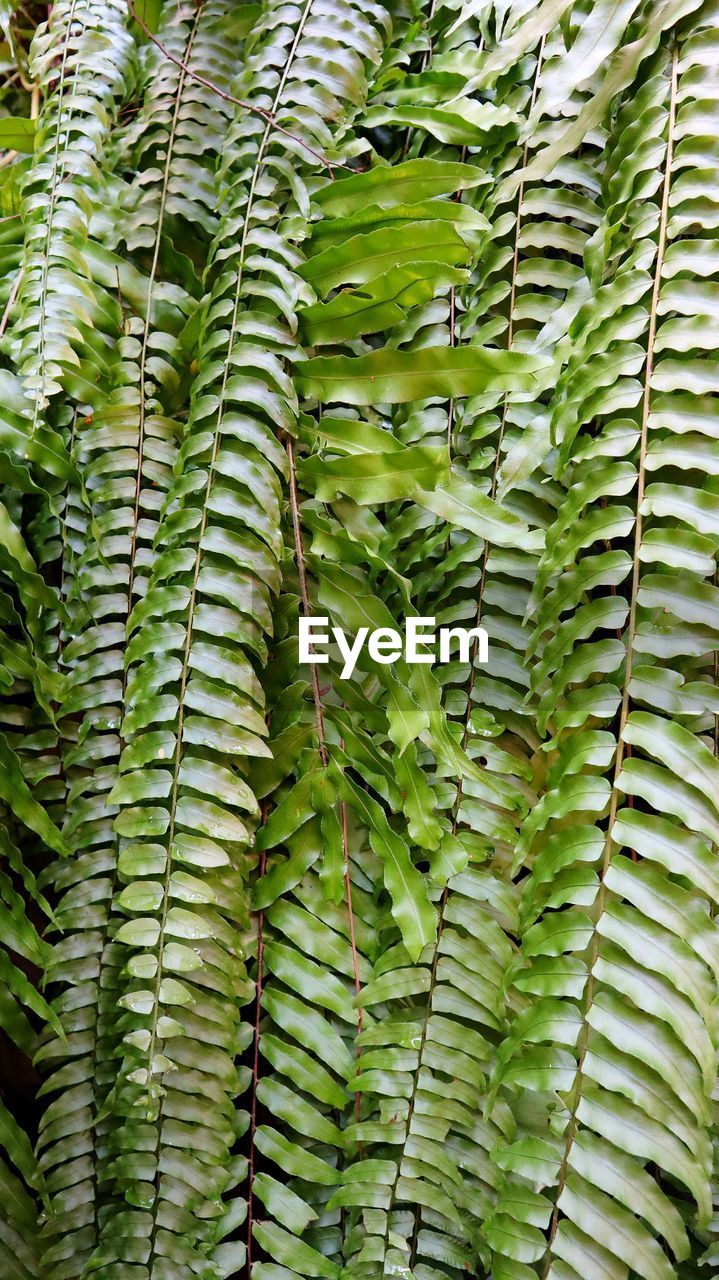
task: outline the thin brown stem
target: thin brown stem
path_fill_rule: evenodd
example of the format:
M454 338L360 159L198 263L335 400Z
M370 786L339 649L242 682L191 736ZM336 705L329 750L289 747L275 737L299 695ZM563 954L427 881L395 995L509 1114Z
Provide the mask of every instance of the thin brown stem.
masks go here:
M242 295L250 221L249 214L255 198L259 174L264 164L269 140L270 126L268 122L260 143L249 186L246 213L239 245L239 259L232 311L228 331L228 339L207 476L205 499L197 538L193 576L187 608L187 630L182 659L178 703L176 741L169 804L168 850L172 849L177 813L187 688L190 671L190 659L205 532L209 515L209 502L216 475L217 460L220 448L222 418L225 408L231 365L231 357ZM164 933L169 903L169 886L173 860L168 855L164 878L160 941L158 949L154 1009L159 1008L159 989L163 973ZM307 0L275 94L275 106L279 102L311 9L312 0ZM154 1017L147 1054L148 1063L153 1061L157 1036L157 1016ZM159 1165L163 1100L161 1099L158 1113L155 1155ZM150 1238L150 1256L154 1259L158 1226L157 1216L153 1216ZM159 1191L157 1180L154 1188Z
M322 153L314 149L299 136L278 123L275 114L245 100L238 98L224 90L212 81L193 70L157 38L139 15L132 0L128 0L128 7L132 16L148 39L154 44L167 59L179 68L188 76L208 89L223 100L248 111L262 119L275 130L294 141L331 172L335 168L351 168L337 161L331 161Z
M0 322L0 339L4 336L8 323L11 311L14 304L23 279L25 269L23 266L18 272L14 282Z
M524 179L522 179L517 195L517 212L515 224L507 336L507 351L511 350L514 334L513 319L516 296L516 284L522 223L522 205L524 190ZM492 472L490 495L493 502L496 498L501 462L501 454L506 426L508 398L505 394ZM472 704L472 696L476 675L475 661L478 649L478 639L473 644L467 695L467 702L462 741L462 750L467 746ZM482 564L474 627L480 627L482 617L482 608L486 586L489 550L489 545L486 541L482 553ZM530 112L536 100L539 84L539 75L542 64L545 40L543 36L540 44L530 102ZM461 803L463 787L463 780L460 776L455 803L452 834L456 834L459 808ZM528 142L523 153L523 169L527 166Z
M456 322L456 302L455 287L451 286L449 296L449 331L450 345L453 349L457 345ZM454 398L450 397L448 404L447 444L449 466L451 466L452 460L453 436L455 416L455 403ZM465 144L461 149L460 162L464 163L466 159L467 148ZM462 194L460 190L453 196L454 202L461 203ZM479 45L480 51L483 46L483 38Z
M423 52L420 64L420 74L424 72L432 61L434 51L430 27L434 17L436 6L436 0L431 0L430 8L424 23L427 34L427 47ZM402 152L402 159L406 157L412 138L412 128L408 126L405 136Z
M529 151L529 138L524 147L520 180L517 195L517 216L515 226L508 319L507 350L511 350L514 338L514 315L516 300L517 279L522 222L522 209L525 187L525 179L524 174L527 166ZM536 68L529 108L530 114L535 105L539 86L539 75L542 65L544 53L545 38L543 35L538 51ZM497 452L499 458L505 434L509 397L505 395L503 403ZM499 470L496 465L493 477L491 495L492 499L496 498L496 493Z
M296 563L300 585L300 592L304 617L312 615L302 540L293 445L292 439L288 436L286 444L289 466L289 488ZM349 859L346 803L341 801L341 817L344 867L355 990L358 997L361 991L354 919ZM316 665L312 664L312 684L319 752L324 769L328 767L328 760L321 695ZM358 1091L355 1096L356 1117L359 1121L361 1099ZM358 1008L358 1035L362 1033L363 1023L362 1008ZM357 1057L361 1055L361 1047L357 1044Z
M255 1003L254 1045L252 1075L253 1084L250 1117L248 1175L247 1222L246 1264L248 1280L251 1276L252 1260L252 1238L254 1195L255 1140L257 1124L257 1083L259 1076L259 1048L262 994L263 987L264 913L260 909L258 916L257 978L256 982ZM263 878L266 868L266 851L262 850L258 877ZM267 806L262 805L261 823L265 823Z
M291 511L295 549L295 556L300 586L300 591L304 616L309 618L312 613L308 590L302 541L294 458L294 449L292 439L288 436L286 446L289 463L289 486ZM319 752L324 768L328 766L328 757L324 726L324 721L318 675L316 665L313 663L311 678Z
M450 289L449 300L449 329L450 347L454 348L456 345L456 310L455 289L453 285ZM454 398L450 398L448 406L447 438L448 461L451 466L452 458L453 429L454 427L455 405Z
M152 258L147 284L146 307L139 364L139 411L137 459L132 525L130 539L128 588L127 595L127 614L131 613L136 571L136 555L141 501L147 413L147 360L152 327L153 300L160 255L172 166L174 161L178 127L186 80L191 73L189 66L204 10L204 0L199 0L193 22L185 44L185 59L177 61L180 67L171 122L166 143L166 153Z
M345 886L347 898L350 936L355 989L358 998L361 991L353 909L348 846L347 815L346 801L342 800L341 805L341 821L344 865L345 871ZM361 1057L361 1048L359 1041L363 1028L363 1009L358 1006L358 1016L357 1020L358 1040L356 1048L356 1056L359 1061ZM358 1089L355 1094L355 1112L357 1123L361 1117L361 1096ZM359 1141L358 1148L360 1159L363 1155L363 1144ZM341 745L344 750L344 740Z

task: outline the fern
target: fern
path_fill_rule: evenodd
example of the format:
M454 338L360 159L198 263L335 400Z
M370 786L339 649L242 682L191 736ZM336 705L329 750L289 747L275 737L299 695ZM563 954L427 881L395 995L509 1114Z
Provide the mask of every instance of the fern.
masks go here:
M125 26L126 9L122 0L69 0L54 6L47 29L37 32L33 46L31 69L41 87L53 86L47 98L46 119L40 118L39 149L24 184L25 250L12 330L16 340L13 355L34 404L33 431L51 396L63 390L79 362L76 349L91 328L103 332L101 317L82 277L88 274L82 259L82 240L87 231L87 192L91 192L117 101L124 91L124 70L131 40ZM74 296L76 322L70 326L62 314L60 299Z
M329 136L321 115L305 110L303 84L312 63L315 36L312 5L307 3L294 26L275 26L270 10L249 51L247 94L265 116L240 112L220 175L225 204L212 264L213 283L200 340L200 364L174 497L156 537L166 549L133 616L122 778L112 796L121 808L116 828L130 850L117 907L133 917L115 934L119 944L159 947L157 956L140 952L129 964L130 977L152 981L151 988L134 982L121 1001L128 1010L125 1061L110 1104L128 1125L153 1126L154 1152L138 1170L119 1153L113 1166L119 1192L136 1202L135 1182L146 1185L146 1215L111 1215L96 1264L137 1260L153 1268L155 1257L170 1257L214 1275L204 1247L221 1239L224 1228L197 1211L232 1184L228 1158L233 1132L224 1119L224 1098L235 1094L233 1058L246 1037L235 1015L219 998L228 995L223 974L230 962L240 979L242 952L225 917L243 924L247 895L230 885L242 868L249 832L242 814L256 815L256 803L242 776L244 759L266 755L262 695L247 657L264 655L271 592L279 587L279 497L284 455L272 436L273 417L290 432L296 407L284 363L292 356L292 316L284 296L299 291L297 250L287 250L278 229L293 216L297 189L277 148L272 122L297 121L315 145L326 147ZM188 1071L188 1082L214 1079L215 1120L182 1125L182 1084ZM352 101L361 60L350 48L336 78ZM238 1246L217 1244L215 1268L227 1275L237 1259ZM284 63L268 102L257 67ZM156 709L150 720L132 707L141 689L152 689ZM179 1140L192 1173L166 1161ZM160 634L170 659L158 663L150 657ZM185 942L205 940L199 964ZM196 873L216 867L214 889ZM167 845L138 843L166 835ZM193 1154L199 1142L211 1164ZM140 1227L145 1242L139 1248L132 1240ZM207 987L201 1006L192 993ZM226 556L245 567L228 569ZM204 1042L216 1046L209 1060ZM238 769L226 768L228 753Z
M147 274L92 245L96 295L116 318L120 365L105 382L106 398L76 427L75 453L90 505L76 498L72 515L75 545L65 565L65 587L70 613L70 633L61 657L68 674L67 694L62 703L67 744L62 765L69 788L66 829L73 862L58 869L54 888L61 896L56 919L65 936L47 976L73 985L55 1001L68 1040L54 1038L45 1042L38 1060L53 1065L54 1073L44 1086L46 1094L58 1091L74 1111L73 1144L56 1142L42 1160L61 1186L76 1160L72 1202L79 1234L73 1243L75 1273L80 1275L96 1245L107 1192L107 1124L101 1124L103 1103L113 1082L119 958L110 938L118 926L110 923L109 912L118 872L111 792L118 780L123 704L133 697L123 672L128 617L134 600L144 593L147 564L162 495L169 489L182 424L176 419L186 351L181 335L197 303L179 284L160 275L160 251L167 231L168 197L184 163L178 138L194 117L196 93L188 95L185 76L177 76L161 102L169 119L153 146L166 148L163 170L142 169L136 184L141 196L141 209L135 216L152 234ZM201 9L185 35L196 64L208 70L216 66L216 39L226 14ZM59 1195L47 1233L51 1240L44 1266L61 1265L67 1275L68 1197ZM211 183L213 151L208 141L205 162ZM63 1238L61 1251L52 1241L61 1221ZM46 1129L40 1145L44 1152L55 1135ZM113 266L118 296L111 296ZM86 1126L80 1150L81 1117Z
M64 0L52 6L0 4L0 785L0 1259L11 1280L275 1280L400 1276L408 1280L697 1280L716 1264L717 808L716 346L714 330L717 13L713 0L395 0L390 3ZM324 664L299 664L298 629L308 615L347 632L400 630L411 617L488 630L489 642L432 669L362 647L350 673L333 638Z
M659 1233L679 1262L689 1253L681 1215L673 1203L680 1185L695 1201L700 1220L708 1221L710 1152L705 1133L715 1066L711 1035L713 927L708 907L716 892L694 859L709 868L716 823L712 797L715 760L700 734L711 705L703 698L677 722L670 691L699 676L714 648L707 613L698 626L683 599L710 599L713 558L693 559L714 546L692 478L693 461L684 454L689 486L652 474L662 466L661 449L673 450L672 418L662 415L662 402L688 383L676 351L685 348L686 319L673 319L671 258L689 264L701 219L686 201L692 178L676 161L678 103L687 91L687 115L694 107L692 44L679 36L647 73L615 123L604 186L605 213L593 306L579 311L565 381L560 383L554 420L562 462L572 464L565 508L551 532L537 587L536 628L552 636L536 678L547 681L542 720L551 724L549 789L524 828L520 850L533 857L525 894L522 987L540 997L518 1020L501 1053L515 1083L560 1091L559 1136L546 1144L546 1172L521 1194L535 1208L522 1228L509 1207L496 1227L516 1263L537 1262L544 1276L558 1256L575 1273L589 1249L599 1265L649 1276L674 1274L653 1233ZM572 370L580 359L584 390L568 415ZM712 364L689 320L696 373ZM658 162L645 172L640 156L649 149ZM677 920L692 917L692 942ZM599 1221L613 1223L612 1233L597 1231ZM505 1263L501 1275L525 1274ZM608 725L618 711L617 738ZM629 550L611 547L629 537Z
M31 979L47 963L47 948L27 912L30 903L48 918L52 911L16 843L10 821L4 821L0 833L4 869L0 875L0 915L3 932L3 948L0 952L0 1018L3 1031L16 1048L13 1057L17 1063L32 1056L35 1037L33 1020L48 1021L57 1025L57 1019ZM4 1099L0 1103L0 1203L1 1209L0 1252L7 1275L24 1279L38 1274L37 1232L39 1207L34 1195L38 1172L30 1140ZM63 853L62 838L38 803L33 798L23 778L19 763L3 737L0 741L3 776L2 796L16 822L29 827L51 848Z

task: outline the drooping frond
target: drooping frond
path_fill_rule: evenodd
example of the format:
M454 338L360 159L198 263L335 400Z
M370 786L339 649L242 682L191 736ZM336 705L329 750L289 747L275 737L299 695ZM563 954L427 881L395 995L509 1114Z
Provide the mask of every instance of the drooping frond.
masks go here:
M31 1140L23 1125L27 1100L24 1082L28 1079L37 1027L57 1020L38 987L38 978L47 963L49 948L39 933L52 911L39 883L36 871L51 856L67 852L61 835L28 783L37 781L19 757L31 713L37 734L54 736L52 704L61 687L57 676L40 656L45 610L54 607L54 598L40 575L17 524L4 504L0 506L0 724L0 936L0 1032L4 1073L0 1107L0 1256L4 1273L18 1280L33 1280L38 1272L37 1230L40 1205L36 1192L41 1184ZM5 466L24 492L39 492L41 483L53 484L38 462L43 453L32 457L32 473L6 455ZM13 413L13 399L8 397L7 413ZM28 858L29 848L37 853L37 862Z
M511 1182L489 1234L502 1257L494 1269L502 1276L541 1275L585 1275L588 1256L598 1274L674 1276L665 1248L681 1263L689 1251L682 1218L709 1219L711 1152L706 1134L715 1069L715 933L710 911L717 894L708 844L717 839L716 762L702 735L715 710L712 688L704 682L716 647L711 614L716 539L700 456L683 448L712 388L713 346L684 300L703 287L706 265L696 274L697 250L713 232L713 215L693 201L693 158L682 145L682 133L702 102L704 32L714 28L709 9L686 36L681 30L652 61L617 116L608 153L593 296L576 315L566 376L559 383L552 424L570 484L537 580L535 627L546 643L535 677L541 695L540 724L549 726L549 789L525 824L519 853L532 861L523 899L523 965L516 982L536 999L517 1020L502 1051L502 1076L525 1088L557 1091L553 1135L520 1144L509 1165L525 1182ZM678 690L696 691L676 719Z
M259 0L66 0L0 4L0 1270L14 1280L460 1280L699 1280L716 1266L719 765L715 279L717 0ZM413 626L437 632L432 667L410 651ZM325 661L306 663L307 624Z
M35 432L51 397L72 385L72 376L80 363L75 346L92 340L90 330L103 333L102 317L87 281L89 273L83 255L83 243L87 233L93 190L97 190L98 172L119 98L124 91L126 70L132 42L126 26L127 8L124 0L65 0L53 5L48 24L35 35L30 68L43 94L43 109L39 121L34 162L25 179L23 190L24 252L11 324L13 358L34 406L32 428ZM67 314L67 299L72 299L72 322Z
M203 319L189 425L179 456L177 481L155 540L160 550L145 596L132 615L121 779L112 796L121 809L115 826L122 839L118 909L131 917L116 933L116 943L130 948L124 1059L109 1105L130 1133L149 1127L154 1143L139 1169L118 1149L111 1169L119 1193L136 1206L141 1183L142 1207L109 1215L96 1264L100 1276L120 1262L137 1263L139 1275L160 1275L169 1258L207 1274L230 1274L243 1246L220 1241L238 1218L234 1209L216 1223L204 1208L237 1181L241 1166L228 1164L234 1132L227 1109L239 1086L234 1059L247 1040L226 982L244 1004L251 992L242 978L243 951L237 928L247 924L246 849L257 805L244 779L249 759L267 756L262 693L249 659L265 662L271 595L279 588L280 504L286 461L275 430L293 431L296 403L287 370L294 353L294 307L303 287L296 274L300 253L280 232L295 219L298 242L309 207L304 178L292 172L283 141L292 133L295 156L310 177L317 170L316 154L333 146L329 127L344 100L350 109L361 103L366 36L355 40L340 14L315 13L309 0L289 24L277 23L272 6L254 33L241 90L256 111L238 108L220 168L221 218L211 262L211 291ZM330 92L318 94L319 110L306 101L306 78L318 73L314 47L329 30L337 47ZM184 1093L207 1090L209 1112L182 1122ZM152 689L149 715L138 696Z
M147 133L162 167L141 169L127 198L145 235L126 235L128 248L147 250L147 260L137 253L137 265L95 243L91 245L94 292L114 318L119 361L102 381L103 395L90 414L76 421L74 451L85 494L72 494L67 516L72 532L62 575L69 618L61 659L67 674L67 692L61 703L64 737L63 771L69 788L65 828L74 859L57 868L53 889L60 895L56 918L63 935L47 974L64 987L54 1003L66 1037L53 1036L44 1042L38 1061L53 1070L43 1092L73 1110L72 1142L60 1143L47 1125L41 1137L42 1162L60 1188L46 1229L48 1274L69 1275L69 1254L78 1277L95 1249L107 1194L107 1124L102 1121L103 1105L115 1078L117 1001L123 949L113 947L110 908L117 884L118 862L113 819L117 809L107 798L118 781L123 711L137 696L125 676L127 627L132 605L144 592L160 507L169 488L179 440L186 364L192 351L183 335L199 301L184 286L187 271L167 258L172 191L182 181L188 132L202 124L203 110L190 77L180 72L142 107L154 125ZM196 74L216 72L219 61L217 45L227 18L226 8L215 3L172 21L184 29L185 50ZM211 190L220 140L209 136L197 174ZM78 1235L71 1239L67 1212L73 1212Z
M57 1029L57 1019L36 987L34 977L46 965L48 949L31 918L30 912L48 917L52 911L15 841L14 822L28 828L43 841L47 851L64 852L63 840L27 787L19 762L4 737L0 737L1 798L10 811L0 828L0 850L4 869L0 873L0 917L3 945L0 955L0 1032L12 1048L3 1055L27 1073L26 1063L33 1057L36 1022L52 1021ZM39 1208L35 1193L41 1180L30 1140L13 1111L11 1098L0 1098L0 1256L5 1274L19 1280L33 1280L38 1273L39 1257L37 1238Z

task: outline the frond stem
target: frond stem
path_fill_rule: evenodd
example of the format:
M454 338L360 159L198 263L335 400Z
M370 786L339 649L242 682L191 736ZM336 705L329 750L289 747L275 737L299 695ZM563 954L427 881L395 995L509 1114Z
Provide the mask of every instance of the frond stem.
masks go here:
M186 74L225 101L253 113L262 119L273 129L294 141L323 165L331 174L334 168L352 168L337 161L331 161L322 153L314 149L299 136L278 123L275 114L247 101L236 97L223 90L212 81L191 69L159 40L152 32L138 13L133 0L128 0L128 7L132 16L148 39L159 49L166 58L182 69Z
M133 518L129 559L129 576L127 600L128 615L131 610L135 576L135 558L138 529L143 467L143 456L146 420L146 393L147 357L151 328L152 303L161 247L162 228L164 224L171 169L174 157L177 129L188 70L187 62L177 59L180 73L178 78L172 117L166 145L166 153L159 207L155 232L155 241L146 294L146 310L140 358L139 415L138 453L136 473ZM205 0L199 0L185 47L186 61L191 57L204 9Z
M61 129L71 29L78 0L73 0L67 19L67 28L63 45L57 93L59 104L52 167L52 183L49 197L43 255L43 263L40 286L40 306L38 322L39 349L39 366L42 379L40 393L45 399L42 385L44 381L45 355L45 324L47 316L47 292L49 283L50 261L50 246L57 199L57 190L65 175L58 180L58 169L61 157L60 148ZM34 436L39 421L40 401L37 393L34 398L33 419L29 435ZM84 22L81 30L85 30Z
M570 1156L578 1126L578 1108L581 1094L589 1034L588 1016L594 1000L595 977L594 971L599 954L599 937L596 924L603 914L606 895L606 877L612 853L612 832L618 809L618 780L626 753L623 738L629 712L629 688L632 676L638 593L641 567L639 556L643 533L642 507L645 484L645 465L659 296L666 244L675 129L678 56L678 44L675 38L672 54L667 142L660 212L657 252L651 296L642 406L642 415L638 467L636 512L633 547L633 568L626 644L627 648L624 679L617 734L617 749L612 781L612 789L596 905L596 917L584 999L582 1024L577 1043L578 1059L576 1076L563 1156L558 1175L556 1198L552 1214L541 1280L546 1280L552 1263L552 1247L559 1223L559 1203L566 1181Z
M227 350L218 402L216 422L207 474L207 490L198 533L193 576L188 604L187 625L178 698L178 718L170 802L170 819L168 831L168 854L163 886L163 899L154 1000L154 1015L147 1060L151 1067L157 1039L157 1013L163 969L164 933L169 905L169 889L172 866L171 852L176 820L186 697L198 586L202 562L202 546L208 519L210 493L214 483L221 436L221 427L230 373L233 342L241 301L250 212L253 206L259 173L264 164L270 135L270 125L268 121L259 145L248 193L241 240ZM275 104L279 103L313 0L307 0L276 91ZM161 1148L162 1104L161 1099L158 1107L157 1126L155 1192L159 1192L159 1156ZM154 1213L150 1241L150 1256L154 1259L158 1226L157 1217Z
M408 1134L415 1103L417 1085L427 1036L429 1019L439 960L439 949L444 927L449 890L445 884L439 906L437 936L432 962L424 1019L407 1125ZM513 317L522 215L521 210L524 186L523 179L518 192L509 311L507 349L511 348L513 337ZM470 656L470 670L467 688L467 706L465 712L461 745L465 752L469 737L472 703L472 694L476 677L476 659L479 641L475 638ZM505 396L492 474L491 493L492 501L496 496L508 398ZM475 627L480 627L486 582L488 546L486 541L482 553L482 569L478 593ZM452 815L452 835L456 836L463 792L463 779L460 774ZM410 1260L410 1270L415 1264L421 1214L418 1205L415 1209ZM536 99L544 48L544 37L541 39L531 97L531 109ZM455 345L454 324L454 289L451 290L450 328L451 344ZM451 462L451 437L455 401L450 400L448 443ZM528 142L524 147L523 168L527 164Z
M308 588L301 532L294 457L294 449L292 440L288 435L286 448L289 464L289 491L295 550L295 557L298 573L303 611L304 616L309 618L312 614ZM312 673L311 678L319 751L323 766L327 769L328 759L322 705L316 664L312 664Z
M252 1095L250 1115L248 1173L247 1224L246 1262L248 1280L251 1276L252 1260L252 1234L254 1199L255 1136L257 1125L257 1083L259 1076L259 1048L263 978L264 930L264 912L260 909L258 916L257 978L255 992L255 1011L252 1080ZM266 851L262 850L260 859L259 878L264 877L266 868ZM267 804L263 804L261 812L261 822L266 820Z
M289 466L289 489L296 562L300 584L300 591L304 617L312 616L302 540L293 445L292 439L288 436L286 444ZM341 800L341 818L345 887L346 889L355 990L358 997L361 991L354 919L349 861L346 802ZM312 678L311 676L319 752L324 768L328 767L328 760L321 695L316 664L312 664ZM356 1116L359 1121L361 1099L358 1090L355 1095ZM362 1008L358 1008L358 1035L362 1033L363 1023ZM358 1043L357 1056L362 1054Z

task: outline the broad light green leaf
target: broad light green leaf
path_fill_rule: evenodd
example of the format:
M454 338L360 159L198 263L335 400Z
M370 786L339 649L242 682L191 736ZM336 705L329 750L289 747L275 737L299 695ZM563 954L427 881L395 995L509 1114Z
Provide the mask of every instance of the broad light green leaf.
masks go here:
M374 107L367 112L366 121L371 128L389 124L422 130L442 142L457 146L479 146L486 144L493 131L509 128L515 124L516 118L512 110L506 106L496 106L490 103L477 103L469 98L440 107Z
M506 547L514 547L535 551L541 550L543 539L541 532L529 529L520 519L485 495L472 480L453 472L448 482L431 491L423 491L417 495L417 502L452 525L465 529L485 539L491 544Z
M410 204L480 186L488 181L487 175L477 166L447 160L421 158L408 160L391 166L377 165L363 173L347 177L338 174L336 180L322 188L315 198L322 209L325 217L338 217L350 215L370 203L385 208L398 204Z
M343 284L365 284L390 272L397 272L424 261L432 262L441 280L444 269L469 265L470 256L466 243L450 223L438 219L385 226L352 237L321 251L306 261L301 274L321 297Z
M138 17L148 28L155 35L159 29L162 10L162 0L134 0L134 5L135 11Z
M403 450L396 450L386 453L363 453L337 460L325 460L316 456L307 460L298 470L303 484L313 490L318 500L331 502L342 492L361 504L376 504L416 496L419 491L432 489L447 482L449 474L445 449L411 446Z
M340 356L316 357L303 364L298 374L299 391L305 396L330 403L339 401L353 405L394 404L431 397L451 398L483 394L502 395L517 391L531 391L539 382L537 374L546 366L540 358L486 348L464 348L427 347L415 352L385 348L360 357Z
M32 154L34 147L34 141L36 126L35 120L19 117L5 117L0 119L0 148L19 152Z
M426 885L420 873L412 864L407 846L403 838L391 829L381 807L345 774L336 769L335 775L338 788L369 828L372 846L383 865L386 886L392 900L392 912L402 933L404 943L411 957L417 959L423 947L434 938L436 929L436 916L429 899Z

